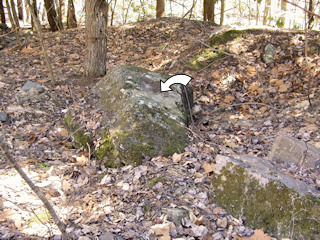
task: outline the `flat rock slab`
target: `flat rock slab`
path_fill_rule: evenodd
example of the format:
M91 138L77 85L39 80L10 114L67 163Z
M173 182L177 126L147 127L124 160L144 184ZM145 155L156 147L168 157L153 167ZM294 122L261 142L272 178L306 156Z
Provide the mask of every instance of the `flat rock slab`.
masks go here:
M185 93L180 85L173 85L173 91L167 92L160 92L160 80L165 81L170 77L133 66L118 66L110 71L93 89L91 94L87 97L91 104L95 104L105 111L105 122L102 124L100 140L95 152L97 157L106 161L106 165L113 167L131 164L136 165L141 164L143 158L150 158L161 155L167 156L176 153L182 152L188 143L187 130L184 126L187 126L189 117L186 97ZM187 88L190 100L192 101L192 89L188 84Z
M316 167L316 163L320 158L320 149L313 146L300 140L295 138L282 135L278 135L275 140L271 150L268 156L269 159L276 162L290 162L303 165L309 168L313 168Z
M243 218L247 224L254 228L263 228L269 233L277 237L290 237L294 236L294 239L320 239L320 226L319 222L320 216L320 192L300 181L285 175L275 170L268 160L248 155L235 156L231 157L216 155L216 164L212 182L215 199L214 201L235 216Z

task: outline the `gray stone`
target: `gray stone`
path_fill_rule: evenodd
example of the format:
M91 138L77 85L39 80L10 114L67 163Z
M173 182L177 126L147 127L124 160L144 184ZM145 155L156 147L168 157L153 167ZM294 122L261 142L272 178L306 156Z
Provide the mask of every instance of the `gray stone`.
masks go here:
M278 135L273 144L272 148L268 156L269 159L276 162L290 162L298 164L302 164L306 167L312 168L316 167L316 161L320 159L320 150L312 145L309 144L295 138L282 135Z
M212 235L212 240L224 240L225 239L222 234L223 233L217 232Z
M240 217L245 218L247 224L256 228L264 228L267 232L279 237L284 237L292 234L295 236L305 236L306 239L320 239L320 225L312 219L319 219L320 215L320 192L303 182L278 172L268 160L248 155L228 157L220 155L216 155L216 165L212 181L213 191L215 195L215 202L236 217ZM295 214L295 228L291 230L292 216L293 211Z
M6 112L0 112L0 121L2 122L6 122L8 120L8 116Z
M172 222L177 226L181 225L182 223L183 218L188 218L189 220L189 211L184 209L174 208L162 208L163 211L167 216L168 221L170 221Z
M45 89L40 85L31 81L28 81L23 85L22 90L26 91L32 89L36 89L41 93L45 91Z
M174 153L182 152L188 143L187 129L184 127L188 125L189 117L186 96L183 90L184 88L179 85L172 85L173 91L167 92L160 92L160 80L165 81L170 77L133 66L118 66L110 71L93 89L91 94L86 98L93 104L98 104L105 112L105 121L102 125L101 137L103 144L98 147L96 151L96 156L100 159L106 160L106 165L113 167L130 164L137 165L141 164L143 159L142 155L152 157L161 155L168 156ZM187 85L188 95L192 105L192 89L190 85Z
M262 57L265 63L270 63L274 62L275 53L275 49L276 49L272 44L268 44L265 48L265 53L263 55L263 57Z

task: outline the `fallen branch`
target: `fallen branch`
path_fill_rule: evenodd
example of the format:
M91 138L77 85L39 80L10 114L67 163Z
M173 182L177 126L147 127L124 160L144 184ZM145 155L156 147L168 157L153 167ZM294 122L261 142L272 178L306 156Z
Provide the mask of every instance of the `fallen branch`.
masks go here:
M66 228L64 223L61 221L53 208L45 196L39 189L31 180L17 163L11 156L7 150L5 144L1 138L0 141L0 148L3 153L5 157L13 166L19 174L27 183L43 203L44 205L51 215L55 223L58 227L62 235L62 238L66 240L72 239L66 232Z

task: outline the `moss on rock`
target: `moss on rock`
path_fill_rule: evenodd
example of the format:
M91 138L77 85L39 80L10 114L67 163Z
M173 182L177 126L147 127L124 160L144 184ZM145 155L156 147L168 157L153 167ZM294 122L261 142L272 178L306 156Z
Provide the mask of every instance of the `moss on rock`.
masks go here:
M84 128L83 128L75 121L71 115L70 111L68 111L65 116L64 120L64 124L70 135L72 139L74 147L77 148L82 148L86 150L87 151L89 151L89 147L92 152L93 144L92 140L89 135L85 133Z
M246 224L250 225L254 228L264 228L268 233L278 237L293 237L293 239L320 239L320 224L316 221L320 219L320 200L308 195L302 196L294 190L288 188L277 181L270 181L264 185L250 175L243 166L228 163L225 167L223 167L220 174L215 174L212 181L213 187L213 192L215 196L214 202L227 209L234 216L240 216L245 220Z
M101 108L106 110L106 120L102 125L105 129L101 131L101 135L99 143L96 149L96 154L97 158L104 160L107 166L117 167L130 164L135 165L141 165L144 156L153 157L160 155L168 156L183 151L189 141L187 134L187 129L182 126L188 125L189 113L186 105L185 94L179 86L173 86L174 90L173 92L160 93L160 80L164 81L170 77L133 66L119 66L108 73L105 78L98 83L94 88L92 92L92 99L99 99L99 103ZM192 88L188 85L187 92L192 103ZM108 116L112 116L114 120L113 123Z

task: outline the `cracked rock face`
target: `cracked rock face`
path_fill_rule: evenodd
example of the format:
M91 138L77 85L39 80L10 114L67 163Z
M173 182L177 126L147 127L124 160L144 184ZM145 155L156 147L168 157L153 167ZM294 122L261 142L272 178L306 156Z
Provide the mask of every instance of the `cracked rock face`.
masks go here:
M130 164L137 165L141 164L143 157L153 157L161 155L166 156L183 151L188 142L187 131L186 127L188 123L189 118L187 101L185 95L184 88L177 85L173 85L173 91L167 92L160 92L160 80L165 81L170 77L133 66L118 66L110 71L101 81L97 83L89 97L90 101L95 101L105 112L104 122L101 129L102 136L100 144L96 151L99 158L107 161L105 165L113 167ZM188 85L187 90L189 98L192 102L192 88Z

